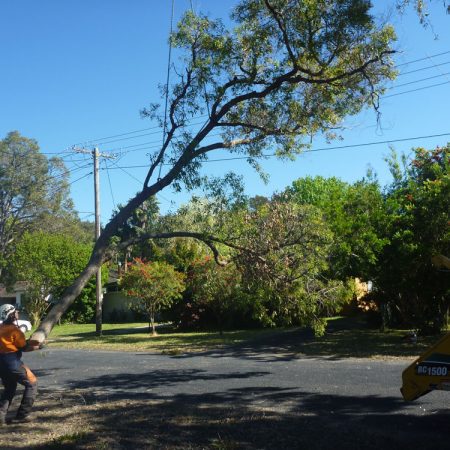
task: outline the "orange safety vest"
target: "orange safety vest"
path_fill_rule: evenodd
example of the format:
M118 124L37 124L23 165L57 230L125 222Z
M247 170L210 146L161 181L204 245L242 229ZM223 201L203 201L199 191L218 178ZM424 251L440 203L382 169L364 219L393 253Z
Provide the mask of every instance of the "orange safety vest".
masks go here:
M18 327L13 324L2 324L0 327L0 354L10 353L20 351L26 344L26 339L24 334Z

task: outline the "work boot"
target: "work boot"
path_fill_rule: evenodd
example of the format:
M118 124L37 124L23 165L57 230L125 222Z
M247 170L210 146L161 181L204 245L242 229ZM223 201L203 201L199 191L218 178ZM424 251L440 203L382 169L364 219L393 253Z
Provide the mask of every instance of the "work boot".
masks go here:
M6 416L9 406L9 401L5 400L0 402L0 427L6 425Z
M25 415L21 415L17 414L15 418L11 419L11 422L12 424L29 423L35 420L36 418L36 416L35 415L30 413L30 414Z
M31 384L26 386L22 400L19 408L16 414L16 417L13 423L20 423L20 422L24 423L32 421L34 419L34 415L32 415L32 409L34 402L37 388L36 384Z

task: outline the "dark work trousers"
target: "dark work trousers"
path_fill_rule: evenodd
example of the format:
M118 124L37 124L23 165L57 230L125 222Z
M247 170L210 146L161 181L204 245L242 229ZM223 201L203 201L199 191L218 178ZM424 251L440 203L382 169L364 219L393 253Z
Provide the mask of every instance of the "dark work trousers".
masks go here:
M20 360L20 355L14 354L6 354L0 355L0 375L4 388L4 390L0 398L0 413L4 418L15 395L18 383L25 387L20 407L17 413L17 418L23 418L30 414L37 392L37 379L28 367Z

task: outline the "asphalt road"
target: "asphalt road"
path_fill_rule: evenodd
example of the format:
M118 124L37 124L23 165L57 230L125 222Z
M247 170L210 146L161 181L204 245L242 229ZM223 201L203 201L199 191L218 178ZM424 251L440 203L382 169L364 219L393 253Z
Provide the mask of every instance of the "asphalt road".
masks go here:
M288 356L262 352L220 351L178 356L144 353L106 352L53 349L26 354L23 359L38 376L42 388L60 389L75 388L93 388L97 391L117 396L138 395L172 396L185 393L198 394L225 392L230 389L251 388L269 388L295 391L313 394L339 396L393 398L401 399L400 388L402 370L411 362L407 360L388 361L365 359L346 359L334 360L306 358L292 358ZM450 393L431 394L400 409L406 413L415 414L447 407Z
M364 440L355 442L354 448L379 448L377 441L390 448L449 448L450 413L448 408L450 392L433 392L411 403L404 402L399 391L402 371L411 361L397 360L301 358L274 348L235 347L225 350L175 356L147 353L106 352L48 349L24 355L24 360L38 376L41 389L49 390L90 389L98 399L144 399L172 402L182 408L188 403L200 408L206 404L222 408L241 407L246 409L277 411L277 433L295 433L297 441L303 437L310 448L341 448L337 443L328 447L322 441L321 430L336 439L344 433L346 445L352 440L352 433L356 433ZM264 443L256 443L254 448L266 448ZM311 434L300 433L299 425ZM281 423L286 423L289 417L289 426L279 427ZM313 438L317 446L309 445ZM369 446L373 435L374 447Z

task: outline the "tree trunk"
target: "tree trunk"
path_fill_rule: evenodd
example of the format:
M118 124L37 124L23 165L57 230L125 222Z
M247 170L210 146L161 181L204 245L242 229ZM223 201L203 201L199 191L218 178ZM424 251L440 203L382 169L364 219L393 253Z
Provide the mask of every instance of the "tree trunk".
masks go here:
M111 238L117 234L118 230L141 204L146 200L171 184L173 181L190 161L195 156L192 152L198 142L194 142L187 146L184 153L164 177L160 179L151 186L146 186L152 171L149 172L145 181L143 190L130 200L127 205L116 214L105 227L99 238L97 240L89 261L85 268L69 287L65 289L59 302L53 306L38 328L33 334L30 339L38 342L43 343L51 331L54 326L78 296L91 277L96 273L101 264L107 260L106 256L110 243ZM206 136L213 127L211 124L203 129L202 134Z
M151 321L151 326L152 332L152 336L156 336L157 334L155 326L154 316L152 314Z
M154 311L151 311L150 314L150 323L152 332L152 336L156 336L157 334L155 324L155 315Z
M89 261L86 267L70 286L65 289L58 303L53 306L45 318L31 337L32 340L43 343L55 325L79 295L92 276L94 276L101 264L107 260L106 254L112 237L117 234L119 227L130 217L134 210L138 207L148 198L158 192L166 186L169 181L162 179L149 188L144 189L133 198L107 225L96 242Z

